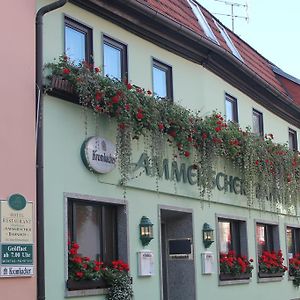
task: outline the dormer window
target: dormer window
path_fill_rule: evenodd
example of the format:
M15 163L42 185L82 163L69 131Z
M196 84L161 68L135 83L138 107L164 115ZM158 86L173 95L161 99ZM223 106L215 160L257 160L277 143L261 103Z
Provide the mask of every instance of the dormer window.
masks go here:
M187 0L192 9L193 12L196 17L197 17L199 25L200 25L204 32L207 37L215 43L219 45L219 43L211 28L208 23L201 10L198 4L196 3L192 0Z

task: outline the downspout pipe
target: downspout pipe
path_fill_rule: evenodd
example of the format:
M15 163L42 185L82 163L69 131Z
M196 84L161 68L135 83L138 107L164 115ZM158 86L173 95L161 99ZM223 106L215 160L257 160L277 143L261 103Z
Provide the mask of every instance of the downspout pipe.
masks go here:
M36 206L37 230L37 300L45 300L45 264L44 257L45 259L44 246L44 178L43 174L44 164L43 151L44 153L43 144L43 16L47 13L57 9L65 5L69 0L59 0L43 7L39 9L36 15L36 115L35 113L36 119L36 199L37 197Z

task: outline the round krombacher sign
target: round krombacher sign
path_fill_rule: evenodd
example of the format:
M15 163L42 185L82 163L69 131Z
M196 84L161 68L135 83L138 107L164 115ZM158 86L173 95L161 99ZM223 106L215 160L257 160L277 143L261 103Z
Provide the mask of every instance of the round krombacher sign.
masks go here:
M104 139L100 137L90 137L82 144L81 149L81 157L85 165L90 171L103 174L111 172L116 166L116 146L108 140Z
M20 194L12 194L8 199L8 203L11 208L15 210L21 210L25 208L26 206L26 200L24 196Z

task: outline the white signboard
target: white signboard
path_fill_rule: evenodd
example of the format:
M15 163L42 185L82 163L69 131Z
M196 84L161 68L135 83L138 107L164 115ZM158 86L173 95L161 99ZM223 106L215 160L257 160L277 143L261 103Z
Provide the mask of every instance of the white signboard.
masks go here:
M3 277L28 277L33 276L33 266L11 266L13 267L6 266L2 266L0 272L0 276Z
M10 206L9 201L0 201L1 211L1 220L0 224L1 230L0 229L1 234L1 238L0 242L5 243L12 244L10 243L21 244L23 243L28 244L33 244L33 206L31 202L27 202L25 207L18 210L14 209Z
M98 173L102 173L102 174L111 172L116 166L116 146L108 140L104 139L100 137L89 137L83 144L81 148L81 157L86 167L91 171Z

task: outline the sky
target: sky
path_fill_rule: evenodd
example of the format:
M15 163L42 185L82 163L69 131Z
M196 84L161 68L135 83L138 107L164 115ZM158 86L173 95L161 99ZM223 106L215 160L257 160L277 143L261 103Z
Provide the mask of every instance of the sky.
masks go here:
M231 7L230 3L235 3L244 5L248 3L248 12L249 20L247 21L243 18L234 18L234 32L239 36L258 52L285 72L299 79L300 79L300 0L216 0L198 0L199 3L212 13L226 26L232 30L232 23L231 16L218 15L218 13L231 15ZM247 16L246 8L242 6L233 6L234 11L234 15L245 17Z

